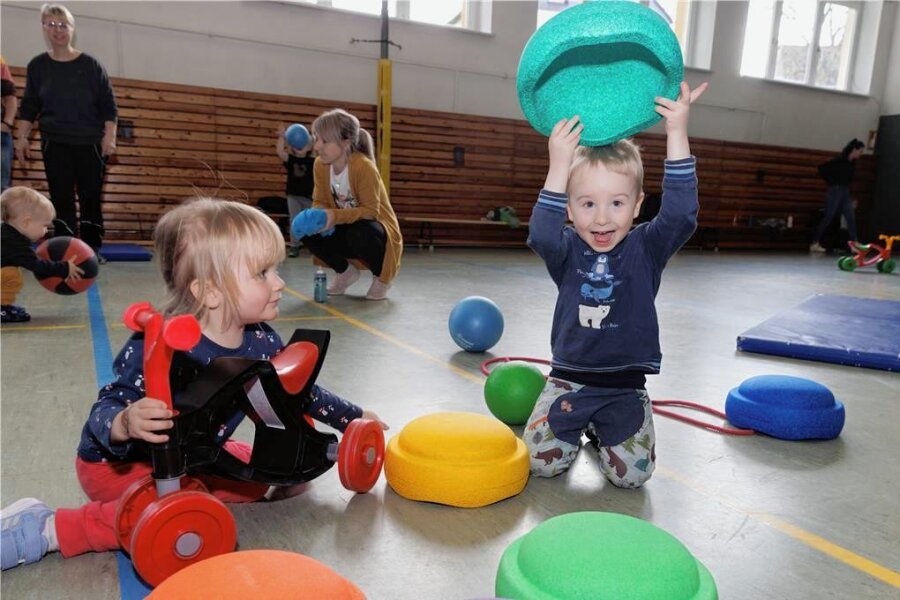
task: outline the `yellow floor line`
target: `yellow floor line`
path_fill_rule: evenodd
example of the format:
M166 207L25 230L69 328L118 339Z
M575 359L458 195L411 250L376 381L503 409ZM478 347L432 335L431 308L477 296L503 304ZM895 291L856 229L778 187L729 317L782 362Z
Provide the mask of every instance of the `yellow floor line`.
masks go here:
M751 513L767 524L821 552L833 558L884 582L896 588L900 588L900 573L859 555L812 533L806 531L787 522L766 513Z
M319 320L336 320L341 318L337 316L305 316L303 317L280 317L275 319L274 322L296 321Z
M70 325L55 325L33 326L5 326L0 329L3 333L19 332L26 331L42 331L53 330L76 329L81 329L86 328L86 324L74 324Z
M473 374L419 349L397 338L383 332L326 304L313 302L312 298L287 287L283 290L294 296L309 303L326 312L352 325L429 361L448 369L461 376L482 386L485 379L481 376Z
M669 478L680 482L698 493L714 498L738 512L752 516L781 532L824 554L895 587L900 587L900 574L873 561L856 554L840 546L771 515L741 507L729 499L707 491L691 480L667 469L658 467L656 471ZM345 321L350 324L412 353L444 367L476 383L483 384L484 378L473 374L444 361L325 304L315 303L307 296L286 287L285 291Z
M784 520L768 513L757 511L741 505L726 497L705 488L694 481L667 468L657 466L656 471L665 477L681 483L693 491L715 500L739 513L745 514L779 531L828 556L884 582L894 587L900 587L900 574L869 559L859 555L815 534L811 533Z

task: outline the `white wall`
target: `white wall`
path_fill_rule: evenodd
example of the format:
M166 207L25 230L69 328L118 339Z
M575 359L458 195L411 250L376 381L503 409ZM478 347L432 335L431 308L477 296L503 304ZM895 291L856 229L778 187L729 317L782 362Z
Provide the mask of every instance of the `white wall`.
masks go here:
M882 115L895 115L900 114L900 5L895 5L895 15L891 49L888 61L888 65L893 65L893 68L887 70L886 80L883 97L883 104Z
M350 44L350 38L374 39L380 36L380 19L334 10L276 2L70 2L66 4L76 17L78 47L98 57L112 76L350 101L375 103L377 44ZM868 129L875 129L883 107L895 113L900 96L897 73L887 74L888 56L900 54L896 5L890 1L883 8L870 96L835 93L740 77L739 71L746 3L727 1L718 4L710 72L688 70L687 78L693 85L708 79L712 85L692 114L692 134L709 138L836 150L852 137L864 137ZM496 1L493 6L492 35L392 20L391 37L403 50L390 49L394 65L394 104L398 106L522 119L515 92L515 76L519 55L536 24L536 1ZM39 22L39 2L2 2L2 52L8 63L21 66L44 49Z

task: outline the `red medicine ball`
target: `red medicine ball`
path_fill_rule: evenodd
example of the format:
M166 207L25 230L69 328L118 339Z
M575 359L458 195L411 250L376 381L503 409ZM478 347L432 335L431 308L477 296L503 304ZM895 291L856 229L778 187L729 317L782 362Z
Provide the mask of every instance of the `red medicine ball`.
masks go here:
M39 283L48 290L63 295L73 295L84 291L92 285L98 273L98 262L95 254L91 247L79 239L66 236L58 236L45 241L38 246L36 253L42 260L59 261L67 261L74 258L76 265L84 271L81 279L68 281L64 278L54 276L43 278L37 278Z

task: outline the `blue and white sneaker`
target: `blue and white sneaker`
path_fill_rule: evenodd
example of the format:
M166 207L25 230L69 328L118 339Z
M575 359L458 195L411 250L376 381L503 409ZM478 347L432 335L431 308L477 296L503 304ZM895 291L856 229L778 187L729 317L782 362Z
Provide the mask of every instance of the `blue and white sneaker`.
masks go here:
M49 549L49 541L43 533L48 519L54 515L54 511L44 503L34 498L23 498L0 511L0 554L2 554L2 564L0 570L5 570L23 564L27 564L40 561Z

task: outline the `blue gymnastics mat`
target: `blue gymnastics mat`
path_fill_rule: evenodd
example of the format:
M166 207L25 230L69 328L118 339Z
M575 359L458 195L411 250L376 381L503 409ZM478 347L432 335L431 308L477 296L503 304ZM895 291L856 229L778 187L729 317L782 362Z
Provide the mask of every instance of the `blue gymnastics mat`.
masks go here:
M152 253L146 248L137 244L119 243L104 243L100 249L100 254L108 261L150 261L152 258Z
M739 335L737 339L737 348L743 351L893 371L900 371L900 302L838 295L817 294L795 307L776 315Z

